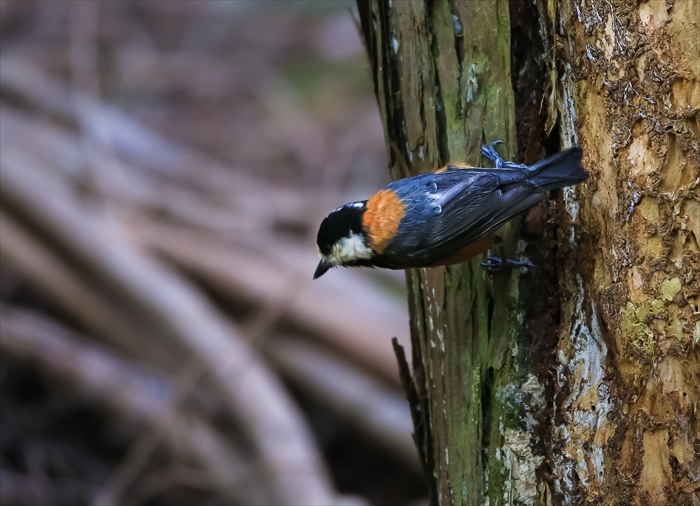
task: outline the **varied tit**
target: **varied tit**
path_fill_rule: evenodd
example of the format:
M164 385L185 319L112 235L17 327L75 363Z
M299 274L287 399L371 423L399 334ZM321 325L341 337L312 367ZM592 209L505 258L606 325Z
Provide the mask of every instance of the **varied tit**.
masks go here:
M588 175L581 166L582 150L576 146L530 166L503 161L493 148L497 141L489 147L482 147L482 153L496 164L495 169L477 168L462 165L450 165L436 172L426 173L394 182L367 200L348 203L330 213L323 221L318 232L317 245L322 258L314 274L314 280L333 267L369 266L396 269L449 265L461 262L486 251L494 241L493 232L510 219L524 212L546 198L546 192L586 181ZM504 264L497 257L488 257L489 261L482 266L496 270ZM510 261L511 265L528 265Z

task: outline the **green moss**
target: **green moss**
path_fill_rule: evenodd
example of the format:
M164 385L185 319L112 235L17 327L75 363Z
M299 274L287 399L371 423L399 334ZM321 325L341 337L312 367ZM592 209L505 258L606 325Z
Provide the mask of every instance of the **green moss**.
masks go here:
M677 278L668 279L664 281L661 285L660 289L661 299L665 301L672 301L677 293L681 291L682 284L680 279L676 277Z
M646 322L647 318L655 314L651 304L644 303L637 309L632 302L628 302L622 316L622 320L621 325L625 347L631 354L641 362L651 364L655 354L655 338L653 332Z
M635 309L635 314L637 319L643 322L648 322L651 317L662 315L666 312L666 304L661 300L655 299L651 301L646 300L642 301L638 308ZM629 308L629 305L635 306L631 303L627 303Z
M437 271L425 272L418 270L411 273L412 339L417 355L413 365L417 385L425 391L421 422L415 429L422 448L429 450L434 466L428 475L433 503L478 506L487 501L494 505L503 503L504 491L514 488L501 454L504 430L519 428L530 409L523 401L521 387L533 365L524 361L530 350L521 339L522 310L517 275L488 277L475 261L446 268L442 279L436 277ZM510 27L508 2L451 2L443 1L422 3L394 2L384 22L362 26L377 37L368 47L378 49L370 55L376 75L376 89L388 143L392 176L399 177L433 169L447 162L479 163L481 144L499 139L506 142L498 148L503 157L511 160L516 150L514 103L510 72ZM510 227L504 237L505 251L514 252L517 227ZM400 57L395 54L392 39L401 40ZM455 21L462 30L455 32ZM439 341L444 347L430 345Z
M661 300L657 299L651 301L650 305L651 309L651 314L655 316L660 315L666 312L666 306Z
M673 335L679 340L683 339L683 324L681 320L674 316L668 324L668 330L670 335Z

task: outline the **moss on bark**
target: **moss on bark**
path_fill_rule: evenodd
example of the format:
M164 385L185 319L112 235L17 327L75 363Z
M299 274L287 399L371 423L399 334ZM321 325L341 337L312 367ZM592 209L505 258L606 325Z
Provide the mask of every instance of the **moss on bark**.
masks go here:
M522 293L529 293L528 283L517 269L490 277L478 264L481 258L450 267L407 271L413 350L413 381L419 398L414 409L417 442L424 458L434 503L472 505L514 503L535 504L545 492L539 469L544 460L543 444L536 427L544 414L544 388L538 378L531 343L523 324L527 308L523 304ZM505 158L512 158L517 149L515 107L511 70L510 12L507 0L488 2L477 0L464 2L376 1L358 4L386 138L392 177L399 178L438 168L449 162L490 163L480 158L480 145L497 139L505 142L499 149ZM505 253L510 257L516 256L519 222L503 229Z

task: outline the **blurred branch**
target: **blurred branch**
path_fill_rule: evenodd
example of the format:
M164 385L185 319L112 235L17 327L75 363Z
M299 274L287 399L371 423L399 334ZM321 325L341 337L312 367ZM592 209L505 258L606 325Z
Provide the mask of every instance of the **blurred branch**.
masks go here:
M38 480L33 479L29 476L13 472L4 468L0 468L0 500L0 504L6 505L13 504L27 505L50 504L51 491ZM4 3L0 1L0 6Z
M256 488L257 480L250 480L250 466L233 452L226 441L195 417L187 417L166 409L173 392L172 382L166 377L115 357L103 349L89 345L65 329L37 314L13 308L3 307L0 311L0 348L5 355L36 363L51 376L69 383L91 397L106 403L121 416L133 422L146 422L160 428L168 446L181 448L210 472L218 487L230 500L263 504L271 497L263 490Z
M105 193L104 187L108 184L103 175L96 167L105 161L110 164L113 170L119 170L120 166L113 158L110 145L111 131L109 123L91 119L88 99L100 100L99 44L100 2L76 2L71 4L70 21L71 25L69 51L71 86L71 97L75 117L81 126L81 133L78 137L81 153L85 160L88 168L86 180L90 182L94 193Z
M107 506L120 504L125 492L140 474L153 453L166 436L163 424L154 424L140 434L137 439L131 446L126 457L107 482L103 489L95 496L92 502L92 506ZM162 409L161 417L170 418L175 418L183 402L205 373L204 363L196 359L189 359L175 379L174 392L167 404Z
M82 133L103 141L127 162L137 162L141 171L165 181L176 181L193 192L205 190L221 197L233 196L236 201L240 199L247 203L264 198L271 215L298 214L300 209L306 212L313 208L314 195L310 190L307 194L300 190L293 191L230 168L211 158L165 138L119 110L76 90L69 90L30 63L3 56L0 60L0 87L19 95L34 105L69 122L78 124L87 131ZM81 123L72 104L71 95L80 102L80 110L86 120ZM108 135L103 126L108 124Z
M210 230L234 232L243 229L258 231L271 230L275 227L307 228L317 219L315 200L306 195L289 190L237 171L223 170L215 162L170 143L123 114L75 91L73 97L78 115L71 113L69 118L83 126L79 136L65 128L36 121L15 110L4 106L0 107L3 128L0 137L4 151L21 149L37 158L41 155L50 163L50 169L70 177L78 184L84 184L86 178L96 181L95 187L106 196L189 225ZM33 82L32 69L0 58L3 72L0 76L0 85L16 92L26 92L19 87L25 79L32 84L26 88L36 93L57 91L49 82L45 88ZM142 144L133 139L134 132L150 143ZM147 169L153 167L168 167L167 171ZM173 152L181 157L171 159ZM72 95L60 95L67 100ZM37 98L30 94L29 99Z
M156 185L146 179L143 171L126 165L129 178L114 178L114 164L110 157L94 157L96 170L105 175L104 180L115 182L108 189L122 182L131 196L141 194L129 209L133 213L136 207L174 217L186 225L216 231L218 238L226 237L225 231L240 238L264 253L263 262L257 253L247 254L242 250L232 262L226 256L235 252L221 250L219 265L210 276L218 278L222 268L230 271L227 283L217 282L217 287L228 284L222 292L231 294L231 286L238 287L233 292L256 301L278 300L280 291L275 280L287 279L291 271L305 279L313 269L317 257L307 248L290 253L292 245L275 239L269 232L280 221L299 224L312 219L315 199L285 191L256 178L233 171L223 173L210 162L161 138L148 143L135 143L130 140L134 131L141 133L144 129L122 113L86 99L95 118L120 118L109 124L119 146L130 145L140 160L160 166L173 162L169 169L182 174L191 173L199 179L192 189L183 185L181 190L170 189L162 180ZM341 349L345 349L391 381L398 383L394 358L386 336L399 334L408 346L404 309L397 304L391 304L360 276L337 272L333 279L325 280L304 288L304 296L298 297L289 315L292 320L329 339ZM3 112L17 133L16 138L3 142L6 151L11 151L12 143L26 142L36 146L56 146L48 138L53 132L40 133L42 125L23 125L17 114ZM0 60L10 71L3 73L2 81L16 89L24 74L33 70L12 61ZM211 243L213 238L200 234L195 238L190 232L187 248L191 253L191 261L202 263L197 249ZM212 181L207 186L213 193L197 194L206 180ZM32 98L42 90L32 76ZM64 138L60 149L65 153L74 142ZM59 88L49 80L44 83L46 90ZM138 231L143 220L137 215L134 226ZM211 204L218 201L230 203L215 207ZM241 235L241 228L252 230L249 234ZM176 160L170 159L173 152L182 156ZM149 231L144 233L147 244L151 239ZM145 138L150 140L153 132L147 132ZM231 264L243 267L232 269ZM74 155L69 160L80 158Z
M30 313L26 329L56 338L79 356L77 364L50 365L49 345L1 355L0 390L19 405L0 416L3 432L16 432L1 447L0 466L18 486L37 484L45 500L101 504L161 502L175 490L199 497L219 488L225 495L211 500L252 504L360 504L362 499L337 496L297 405L276 378L280 373L315 404L323 404L339 416L321 420L316 409L307 410L312 421L359 429L339 434L344 442L361 437L388 451L412 465L401 414L395 407L397 376L388 336L409 336L403 291L390 274L339 271L315 283L310 276L318 260L313 244L318 223L328 209L383 180L370 169L383 161L382 131L373 99L327 49L348 43L339 10L325 7L309 18L307 8L294 5L284 16L270 16L265 7L241 3L133 2L92 5L0 1L3 49L0 59L0 260L0 304L20 304L50 313L104 343L111 384L89 368L102 366L90 353L97 344ZM23 404L26 390L15 385L18 377L46 383L45 368L53 378L71 378L70 394L80 391L105 400L117 412L118 452L91 443L115 428L97 421L87 432L70 422L65 436L52 434L59 417L76 409L62 397L65 381L29 407ZM351 470L358 490L372 498L413 493L394 483L398 477L416 478L401 465L385 480L363 466ZM293 328L330 349L294 340L260 358L281 328ZM328 452L329 465L343 465L342 487L348 487L346 454ZM147 391L122 401L116 392L126 382L126 398L143 382ZM123 419L140 420L135 431L122 435ZM39 367L15 365L21 355ZM359 75L362 63L354 58L350 64ZM22 417L42 425L35 432ZM76 428L83 447L74 446ZM71 466L73 457L81 465L77 473ZM368 394L358 397L353 384Z
M116 294L134 313L150 320L155 327L162 330L162 338L189 350L207 364L232 415L240 421L261 455L261 460L268 468L270 479L278 504L327 504L332 502L333 495L325 467L298 409L275 378L242 339L233 332L227 321L186 281L164 266L154 261L132 244L120 228L102 217L81 212L70 199L63 197L59 183L32 169L30 165L21 166L18 159L10 160L3 156L3 169L0 173L0 191L4 205L8 205L39 233L101 281L108 290Z
M176 485L186 485L193 488L208 489L215 487L218 484L212 479L211 474L189 466L179 465L172 466L161 471L154 472L149 476L142 480L131 495L134 504L147 504L149 499L161 492L169 489Z
M146 245L156 249L177 264L205 280L213 288L225 295L260 301L279 301L283 296L289 279L306 266L297 264L295 269L265 257L266 252L287 254L289 262L298 262L299 258L289 246L269 238L266 246L255 252L241 247L223 246L185 229L142 219L133 225L137 235ZM398 384L395 359L387 337L391 333L392 313L382 311L388 306L378 295L360 282L344 279L336 291L329 289L328 284L309 283L299 288L287 314L293 322L312 331L339 349L350 354L391 382ZM362 307L352 307L349 300L362 300Z
M296 386L335 412L372 440L388 448L408 466L422 473L415 445L412 440L413 424L404 396L389 389L350 365L318 347L295 338L275 338L265 349L265 353L287 378Z
M70 19L71 23L70 36L70 59L72 87L96 98L100 95L98 60L98 43L97 38L99 30L99 2L76 2L71 5Z
M147 358L162 366L175 366L172 355L162 348L155 346L128 318L124 318L99 292L85 282L61 260L4 211L0 207L0 259L19 270L27 280L40 290L45 292L89 328L119 348L127 351L137 357Z

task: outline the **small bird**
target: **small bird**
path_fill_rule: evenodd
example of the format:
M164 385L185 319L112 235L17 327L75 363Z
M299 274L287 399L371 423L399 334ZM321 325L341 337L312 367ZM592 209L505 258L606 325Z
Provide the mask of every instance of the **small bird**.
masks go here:
M334 210L322 222L316 239L321 259L314 274L315 280L334 266L354 267L363 266L397 269L451 265L470 259L488 250L494 242L494 232L507 221L529 209L547 197L545 192L584 182L589 176L581 166L582 149L575 147L556 154L531 166L504 161L495 151L496 142L482 148L483 155L495 163L496 168L477 168L462 164L451 164L435 172L425 173L393 182L366 200L349 203ZM528 264L488 256L482 266L490 271L497 271L506 266L532 266Z

